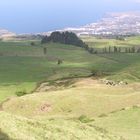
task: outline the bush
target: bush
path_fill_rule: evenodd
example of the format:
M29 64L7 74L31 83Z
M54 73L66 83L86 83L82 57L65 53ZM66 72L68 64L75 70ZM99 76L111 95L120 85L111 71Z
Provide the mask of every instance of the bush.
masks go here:
M20 91L16 92L16 94L18 97L23 96L27 94L29 94L24 90L22 91Z
M88 123L94 121L94 119L91 119L84 115L82 115L77 119L81 122L84 123Z
M31 46L35 46L36 45L35 42L31 42Z
M93 77L94 76L104 76L104 73L102 71L98 70L93 70L91 72Z
M100 117L107 117L107 114L102 114L100 115L98 116Z

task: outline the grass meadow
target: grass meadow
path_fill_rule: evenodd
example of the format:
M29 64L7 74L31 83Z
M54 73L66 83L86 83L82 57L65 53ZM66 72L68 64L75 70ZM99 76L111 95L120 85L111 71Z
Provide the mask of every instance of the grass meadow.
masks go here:
M0 103L0 139L5 140L53 140L101 140L140 140L139 126L140 102L140 53L122 53L100 54L90 54L82 48L69 45L54 43L47 44L42 46L39 40L35 40L35 45L31 45L31 41L0 41ZM99 48L110 45L116 45L125 47L138 46L140 42L140 37L132 37L125 39L128 41L120 41L112 39L99 39L92 37L83 37L82 39L91 46ZM126 85L106 85L101 79L106 79L114 81L123 81L129 83ZM47 47L47 54L43 54L43 47ZM64 62L58 66L58 61L60 59ZM38 90L39 86L43 87Z

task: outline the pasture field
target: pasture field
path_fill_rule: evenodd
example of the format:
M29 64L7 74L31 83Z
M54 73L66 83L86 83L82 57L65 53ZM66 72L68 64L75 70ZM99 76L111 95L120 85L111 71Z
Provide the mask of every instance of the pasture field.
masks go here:
M0 89L0 101L4 100L11 95L15 95L16 92L20 92L24 91L28 93L32 91L36 86L38 82L51 79L57 79L66 77L85 76L91 75L93 73L98 71L102 75L107 75L109 79L122 80L135 81L139 81L139 72L140 67L139 62L139 54L123 54L97 55L90 55L89 53L78 47L64 45L58 44L47 44L47 56L44 56L43 49L37 41L36 46L31 46L29 41L21 41L15 42L1 42L0 45L0 84L1 82ZM61 66L57 65L57 60L61 58L64 62Z
M69 45L54 43L47 44L42 46L37 39L34 46L30 45L32 41L1 41L0 44L0 118L0 140L47 140L59 140L60 138L63 140L113 140L140 140L140 121L139 117L140 113L140 53L131 53L90 54L82 48ZM83 38L86 42L88 41L93 43L98 42L95 47L103 47L107 42L117 44L121 43L121 41L115 40L101 40L91 37L93 38ZM128 44L124 44L125 47L133 45L139 45L140 41L139 42L140 37L132 37L128 39ZM117 82L121 80L122 84L113 86L105 83L106 80ZM45 56L43 52L43 47L47 47L47 53ZM63 63L59 65L57 64L59 59L63 61ZM124 85L123 82L129 83Z
M96 48L102 48L111 46L122 47L140 47L140 36L126 37L125 36L124 40L109 39L101 38L103 39L99 38L90 36L82 36L81 39L85 42L91 47Z

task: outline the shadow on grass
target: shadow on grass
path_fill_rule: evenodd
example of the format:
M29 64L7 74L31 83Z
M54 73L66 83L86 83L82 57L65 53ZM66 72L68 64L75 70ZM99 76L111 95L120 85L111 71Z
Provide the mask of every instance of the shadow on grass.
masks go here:
M14 139L10 139L8 135L4 133L0 130L0 140L12 140Z

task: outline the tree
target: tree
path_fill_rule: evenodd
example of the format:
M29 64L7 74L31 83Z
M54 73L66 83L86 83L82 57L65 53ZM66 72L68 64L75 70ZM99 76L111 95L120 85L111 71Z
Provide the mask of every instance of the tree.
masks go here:
M109 53L111 53L111 47L109 45Z
M93 48L89 48L88 51L91 55L92 54L94 53L94 49Z
M126 46L125 51L126 54L127 52L128 54L129 50Z
M132 47L131 52L134 53L135 53L135 47Z
M118 50L116 46L114 46L114 53L117 53L118 51Z
M46 36L42 38L41 43L42 44L49 43L50 42L50 38L47 36Z
M138 48L137 51L137 53L140 53L140 48Z
M103 48L103 53L107 53L107 48L105 48L107 47Z
M122 36L116 36L116 40L125 41L125 38Z
M128 52L131 53L131 48L130 49L129 47Z
M35 42L31 42L31 46L35 46Z
M43 49L44 55L48 54L47 53L47 48L45 46Z
M121 47L119 47L118 50L119 53L121 53Z
M59 58L57 64L59 65L63 63L64 62L60 59Z

